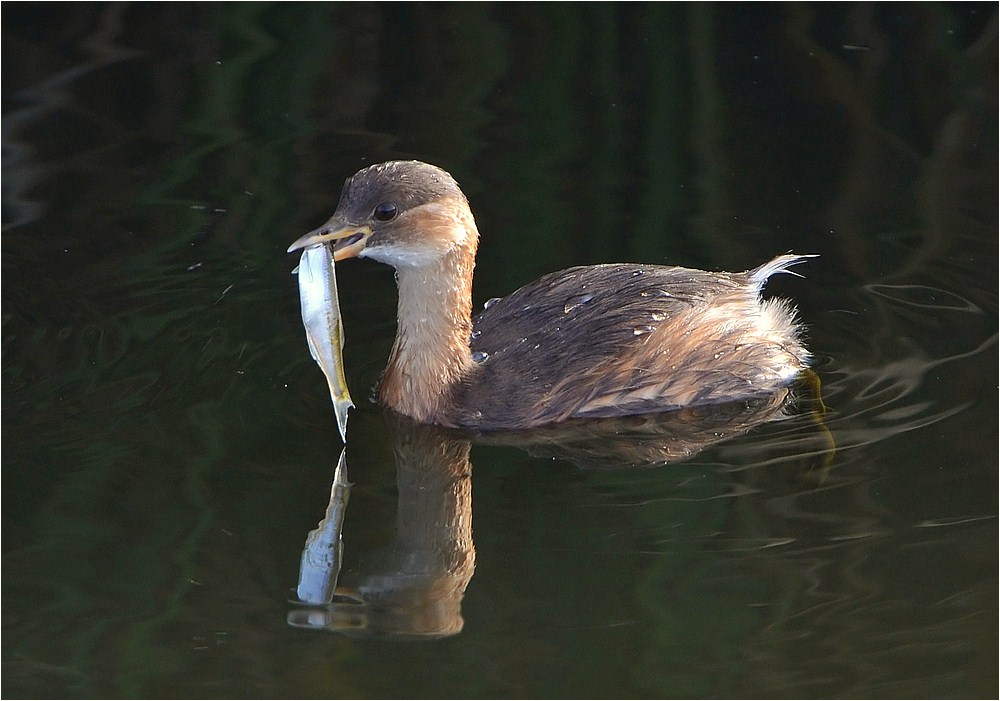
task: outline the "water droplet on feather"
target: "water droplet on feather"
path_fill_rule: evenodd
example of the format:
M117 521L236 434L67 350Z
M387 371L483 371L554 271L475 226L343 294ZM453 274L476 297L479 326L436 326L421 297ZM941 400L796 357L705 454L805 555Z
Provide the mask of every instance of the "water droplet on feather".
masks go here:
M586 293L584 294L574 296L567 299L564 305L564 313L568 314L583 305L588 303L594 299L595 295L592 293Z

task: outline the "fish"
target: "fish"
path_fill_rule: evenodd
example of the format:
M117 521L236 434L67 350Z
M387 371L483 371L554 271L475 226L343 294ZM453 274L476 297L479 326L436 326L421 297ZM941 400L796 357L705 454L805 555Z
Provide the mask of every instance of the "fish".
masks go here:
M327 380L339 430L342 439L346 444L348 411L355 406L350 396L345 375L342 353L344 345L344 332L338 297L333 252L329 244L324 243L305 248L302 252L298 268L301 314L310 353L323 372Z

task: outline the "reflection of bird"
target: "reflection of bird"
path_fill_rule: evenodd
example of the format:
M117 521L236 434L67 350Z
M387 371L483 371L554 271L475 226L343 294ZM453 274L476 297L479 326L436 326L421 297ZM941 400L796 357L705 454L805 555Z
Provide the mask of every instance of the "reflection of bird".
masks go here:
M292 626L330 629L350 636L403 639L425 639L455 635L463 629L462 598L475 570L475 550L472 534L471 444L469 437L412 421L390 411L384 414L396 464L397 509L393 540L377 550L355 552L356 564L348 569L340 583L341 539L347 502L346 459L343 453L336 470L329 506L317 529L309 533L302 553L298 597L308 607L292 609L287 620Z
M377 394L383 404L420 422L484 431L528 428L573 418L625 416L762 396L786 386L805 368L808 358L792 308L782 300L761 301L760 292L769 276L803 260L804 256L784 255L746 273L714 273L682 268L631 264L611 264L571 268L545 276L490 304L473 320L471 316L471 285L479 234L467 201L455 180L443 170L421 162L387 162L363 169L347 181L333 219L294 242L289 251L329 241L337 261L361 255L396 267L399 292L397 336Z

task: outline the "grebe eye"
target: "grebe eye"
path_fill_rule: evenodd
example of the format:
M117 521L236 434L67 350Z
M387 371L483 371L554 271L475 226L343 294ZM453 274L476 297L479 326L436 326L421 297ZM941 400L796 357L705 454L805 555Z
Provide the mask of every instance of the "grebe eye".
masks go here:
M383 221L389 221L395 218L398 212L396 205L390 202L384 202L377 205L374 210L373 215L376 220Z

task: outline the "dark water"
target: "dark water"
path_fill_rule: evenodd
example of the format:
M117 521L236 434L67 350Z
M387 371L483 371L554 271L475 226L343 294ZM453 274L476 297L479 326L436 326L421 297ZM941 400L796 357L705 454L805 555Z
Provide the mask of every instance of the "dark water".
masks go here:
M9 697L677 697L995 697L997 687L997 278L997 25L995 5L320 5L3 4L3 695ZM343 518L342 592L330 608L294 604L305 537L325 514L340 448L325 385L305 346L288 243L331 214L343 179L367 163L412 156L444 166L464 185L483 233L475 292L477 304L560 266L618 260L744 270L788 250L822 256L767 289L797 300L822 381L829 437L807 414L696 443L686 460L640 469L587 469L540 449L466 443L392 422L366 400L350 418L349 501L330 504L331 523ZM358 260L338 268L347 333L346 363L355 400L365 400L384 363L395 327L392 271ZM642 439L621 433L615 445L626 453Z

